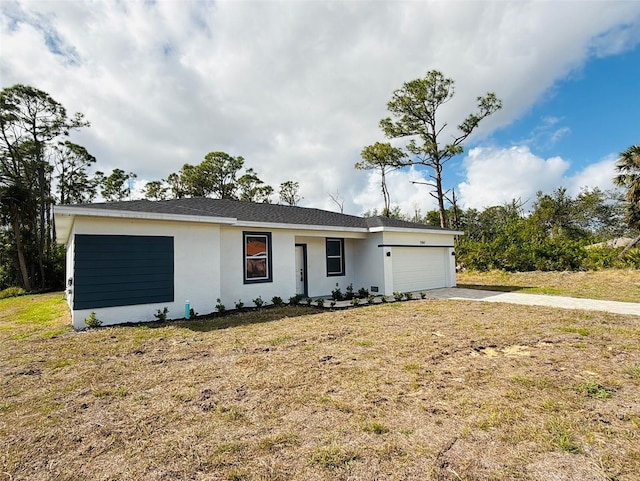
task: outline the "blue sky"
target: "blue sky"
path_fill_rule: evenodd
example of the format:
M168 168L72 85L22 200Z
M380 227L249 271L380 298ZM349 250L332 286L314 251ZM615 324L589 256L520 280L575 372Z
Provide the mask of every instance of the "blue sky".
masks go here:
M97 168L107 172L116 167L137 173L137 192L147 181L164 178L186 163L197 164L212 150L242 156L264 181L276 187L285 180L299 181L304 206L336 210L332 196L341 198L346 213L357 214L382 206L378 174L353 169L364 146L385 140L378 126L394 90L436 68L456 81L456 96L441 112L450 125L456 125L474 109L476 97L492 90L502 99L505 108L484 122L467 144L467 152L446 166L445 184L456 189L462 207L482 208L519 198L529 202L538 190L549 192L563 185L574 195L583 187L610 189L616 155L640 139L640 124L636 119L640 106L637 77L640 70L640 2L612 0L582 2L525 0L511 1L328 2L320 1L129 1L3 0L0 4L0 86L23 83L45 90L71 112L82 111L93 126L72 136L98 159ZM425 187L410 182L428 180L428 172L407 168L388 177L392 203L408 213L431 210L436 206Z
M636 46L634 50L602 58L592 58L581 68L556 84L523 116L494 134L495 141L503 145L523 143L530 140L531 150L541 156L558 155L572 162L570 172L579 169L583 166L600 160L613 152L621 152L630 145L640 142L640 47Z

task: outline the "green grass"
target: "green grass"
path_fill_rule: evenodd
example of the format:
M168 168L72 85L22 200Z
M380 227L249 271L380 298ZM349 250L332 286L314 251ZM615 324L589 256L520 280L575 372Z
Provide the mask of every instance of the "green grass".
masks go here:
M258 480L391 479L404 480L559 479L573 473L574 479L633 479L640 464L638 393L640 389L640 323L637 317L595 312L558 310L544 307L441 300L420 300L339 311L321 311L306 307L267 309L193 321L73 331L60 293L4 299L0 313L0 440L0 474L15 480L130 479L159 480L226 479Z
M628 269L612 269L608 270L580 272L532 272L512 273L501 271L478 272L474 271L457 273L457 282L459 287L475 288L502 291L513 291L596 299L632 302L640 302L640 270Z
M596 399L608 399L613 395L613 391L593 381L587 381L582 383L578 384L577 388L578 392L586 394L589 397Z

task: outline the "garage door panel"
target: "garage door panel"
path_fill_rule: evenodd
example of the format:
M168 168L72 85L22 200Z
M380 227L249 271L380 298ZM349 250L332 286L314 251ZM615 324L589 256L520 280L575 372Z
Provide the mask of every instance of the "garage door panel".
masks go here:
M394 291L408 292L443 287L446 285L446 256L447 250L444 248L419 248L399 247L393 249L392 253L393 265L393 275Z

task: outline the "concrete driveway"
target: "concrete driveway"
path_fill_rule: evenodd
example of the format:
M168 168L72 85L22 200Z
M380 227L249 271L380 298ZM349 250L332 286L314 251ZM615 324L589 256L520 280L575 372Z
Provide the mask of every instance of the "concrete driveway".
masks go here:
M621 314L640 316L640 303L623 302L545 295L511 292L492 291L460 288L442 288L427 291L427 298L436 299L445 299L468 300L491 302L498 302L515 304L544 306L567 309L576 309L594 311L600 311Z

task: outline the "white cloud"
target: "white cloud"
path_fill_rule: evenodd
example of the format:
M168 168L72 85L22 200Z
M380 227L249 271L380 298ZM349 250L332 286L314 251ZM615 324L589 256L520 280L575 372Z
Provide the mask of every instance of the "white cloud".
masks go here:
M82 2L3 1L0 5L0 30L2 87L22 82L45 90L72 112L82 111L93 126L75 137L98 158L98 168L106 172L116 167L137 173L139 179L157 179L179 170L183 163L199 163L208 151L219 150L244 157L265 181L275 186L288 179L300 182L305 205L336 209L327 194L338 191L345 197L345 212L358 213L380 205L381 197L369 175L352 169L362 147L381 139L378 123L395 88L435 67L456 80L457 96L441 112L453 125L473 110L476 96L494 90L506 107L483 124L476 140L521 116L556 82L581 65L591 56L619 52L639 43L640 2L224 2L194 1L121 2L111 1ZM405 171L391 175L392 201L410 212L416 202L425 211L430 203L426 188L407 183L417 172ZM479 193L474 166L482 164L482 155L471 160L467 191L472 199ZM565 161L550 159L534 165L562 170ZM567 126L559 126L552 134L562 136Z
M404 214L414 215L418 210L423 216L426 212L437 208L437 203L434 198L429 195L431 188L423 183L430 181L423 172L411 167L407 169L394 171L386 175L386 183L390 194L391 208L399 206ZM353 203L357 206L356 213L360 214L366 211L377 209L380 213L383 209L384 205L381 188L381 178L378 172L374 171L366 174L367 180L366 186L353 199Z
M584 188L588 188L592 189L597 187L604 191L616 188L615 187L612 179L616 176L615 164L619 156L612 154L599 161L591 164L566 179L565 185L570 195L575 196Z
M610 155L599 161L586 166L568 175L571 166L570 162L559 157L542 158L533 154L526 145L508 148L476 148L471 150L463 162L463 168L465 172L465 180L457 186L460 193L460 205L465 208L482 209L486 207L507 203L514 199L522 201L525 209L530 208L535 200L537 192L550 193L558 187L566 187L569 195L575 196L585 188L592 189L597 187L604 191L613 188L614 168L617 156Z
M463 162L463 166L466 172L466 180L459 185L460 199L461 206L480 209L509 202L514 199L518 199L528 206L535 200L537 191L548 192L560 185L564 174L570 167L569 162L557 157L544 159L532 154L527 146L504 148L476 148L471 150Z

